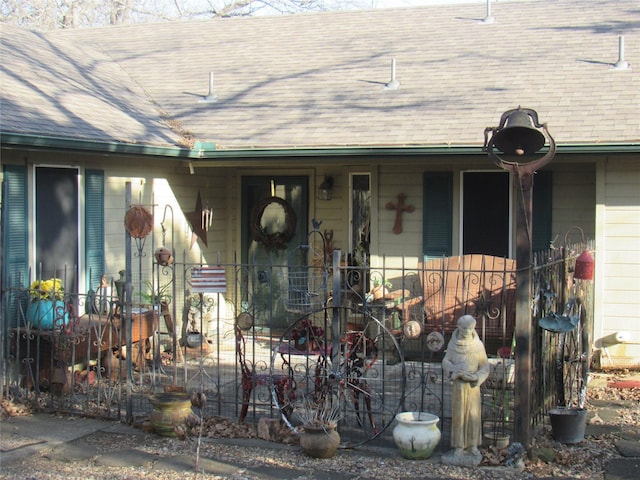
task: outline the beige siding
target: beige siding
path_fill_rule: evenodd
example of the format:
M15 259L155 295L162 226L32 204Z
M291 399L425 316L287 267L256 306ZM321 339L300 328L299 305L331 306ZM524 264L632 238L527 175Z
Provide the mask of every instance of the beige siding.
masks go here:
M563 245L565 236L571 227L576 226L582 229L586 238L595 239L595 169L593 165L585 164L556 165L552 163L553 200L552 225L552 238L556 238L554 245L558 247ZM575 236L577 230L572 230L566 239L570 242L580 241L580 238Z
M603 204L599 208L598 226L602 229L601 243L598 247L597 269L601 269L598 276L600 291L596 312L594 335L596 346L602 347L601 364L605 366L639 366L640 350L640 263L640 165L637 158L616 159L611 157L601 169L604 173L602 197ZM618 331L630 332L631 344L607 347L600 344L601 339Z
M379 168L377 208L378 212L378 246L377 251L386 256L385 261L387 266L398 267L404 258L407 266L414 267L422 254L422 225L423 215L422 194L423 176L424 166L412 166L384 165ZM402 212L402 233L396 235L393 231L394 224L396 217L396 210L386 208L388 203L397 205L399 193L406 193L405 205L413 206L413 212ZM382 259L371 259L377 266L381 265Z

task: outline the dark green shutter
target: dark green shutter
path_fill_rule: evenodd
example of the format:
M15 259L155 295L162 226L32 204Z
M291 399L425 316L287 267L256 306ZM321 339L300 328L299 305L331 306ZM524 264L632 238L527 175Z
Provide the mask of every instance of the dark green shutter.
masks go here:
M26 287L29 281L28 274L28 206L27 171L25 166L5 165L4 170L3 192L2 233L3 256L1 260L2 268L2 296L7 295L8 302L2 302L5 309L3 315L8 321L4 322L4 326L16 326L20 323L19 308L19 302L25 302L26 298L20 298L16 295L8 294L19 290L12 290Z
M550 248L552 232L552 175L550 171L540 171L535 174L534 179L533 194L532 192L533 210L532 214L533 220L533 232L532 247L533 251L546 250Z
M425 172L423 188L423 254L428 257L452 256L452 226L453 204L453 174L449 172Z
M90 289L96 290L100 283L101 277L104 273L105 266L104 249L104 172L99 170L85 170L85 277L87 280L87 291Z

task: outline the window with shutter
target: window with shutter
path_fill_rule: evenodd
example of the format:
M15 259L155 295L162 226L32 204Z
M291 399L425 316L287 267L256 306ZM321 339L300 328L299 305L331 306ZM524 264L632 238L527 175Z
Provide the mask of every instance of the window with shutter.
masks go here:
M453 174L449 172L424 172L423 189L424 189L423 200L423 254L428 257L452 256L452 230L453 198Z
M100 170L85 170L85 177L85 255L84 276L86 280L86 290L96 290L100 284L102 275L105 269L104 244L104 172Z
M549 171L538 171L534 178L534 185L532 195L533 210L532 214L533 220L533 236L532 247L533 251L546 250L550 248L552 238L552 173Z
M25 166L4 165L3 195L2 238L3 249L1 261L3 289L16 288L25 288L28 284L28 246L27 171ZM3 313L9 321L4 325L13 327L17 326L19 305L15 296L11 296L11 301L3 306L7 309Z

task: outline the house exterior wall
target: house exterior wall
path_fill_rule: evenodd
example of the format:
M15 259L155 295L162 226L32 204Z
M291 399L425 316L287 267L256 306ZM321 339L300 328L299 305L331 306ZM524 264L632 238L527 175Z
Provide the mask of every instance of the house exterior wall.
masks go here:
M241 222L241 176L267 174L275 170L286 174L309 175L310 208L309 217L322 220L321 231L333 230L333 248L349 252L349 172L371 173L372 223L371 263L373 267L398 268L415 268L422 257L422 210L423 172L428 171L453 171L454 185L453 208L453 255L459 254L460 172L479 168L478 157L448 158L441 162L412 160L368 159L345 165L310 161L292 166L284 160L267 169L224 167L197 167L193 176L185 163L176 160L152 158L96 157L66 153L25 152L7 150L3 152L3 164L45 165L79 167L82 176L85 168L102 169L105 174L105 256L107 277L115 279L125 264L123 221L125 211L125 183L131 182L132 202L150 206L155 216L153 235L146 246L146 256L143 260L142 276L150 275L153 249L162 243L161 222L166 211L166 244L172 244L180 261L214 263L232 263L239 258ZM640 356L640 168L637 159L629 156L571 158L559 156L549 167L553 175L553 209L552 227L555 246L562 246L572 226L581 227L587 239L596 238L596 288L594 327L594 346L603 352L608 365L637 365ZM208 233L209 248L197 241L191 249L191 231L184 214L194 210L198 188L204 201L214 209L213 224ZM402 234L392 233L396 212L386 207L389 202L396 203L399 192L407 195L406 204L414 207L414 211L402 213ZM319 200L316 191L326 174L334 178L333 198L329 201ZM606 339L620 331L627 332L628 344L608 345ZM576 240L574 229L569 239ZM496 169L488 164L486 170Z
M598 241L599 246L596 261L597 288L596 309L594 323L594 337L595 345L599 350L598 359L602 367L627 367L640 368L640 164L637 157L612 157L602 161L599 166L598 201L597 209Z

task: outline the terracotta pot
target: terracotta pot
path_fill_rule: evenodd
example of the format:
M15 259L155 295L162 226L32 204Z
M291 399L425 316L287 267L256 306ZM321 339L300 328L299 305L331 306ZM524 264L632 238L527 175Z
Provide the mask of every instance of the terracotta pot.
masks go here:
M175 427L184 425L187 417L192 413L191 404L191 396L186 393L171 392L173 393L160 393L152 395L150 399L153 409L151 413L150 420L156 433L163 436L172 437L176 437Z
M437 425L439 421L439 417L430 413L416 412L401 412L396 415L397 424L393 430L393 439L401 454L404 458L416 460L426 459L430 458L441 439L441 433Z
M156 260L159 265L163 266L167 266L173 264L173 259L171 250L165 247L160 247L155 250L154 255Z
M334 456L340 443L340 436L334 427L329 426L319 427L305 426L303 431L300 436L300 446L307 455L314 458L329 458Z

